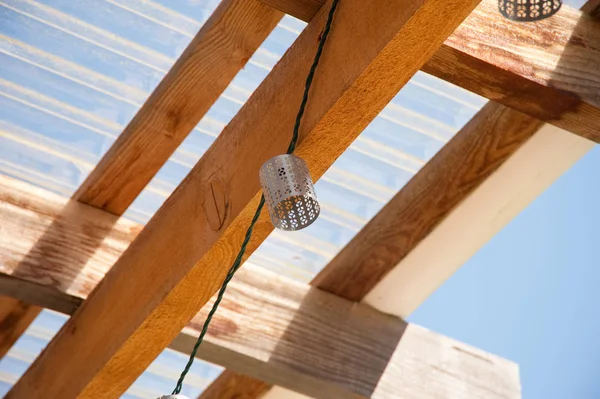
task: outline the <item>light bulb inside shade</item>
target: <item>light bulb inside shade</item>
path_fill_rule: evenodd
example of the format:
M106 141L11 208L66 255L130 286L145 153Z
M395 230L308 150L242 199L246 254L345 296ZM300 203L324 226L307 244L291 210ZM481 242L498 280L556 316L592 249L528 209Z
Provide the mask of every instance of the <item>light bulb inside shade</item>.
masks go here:
M560 8L562 4L562 0L498 0L498 5L500 13L505 17L511 20L522 22L529 22L541 20L549 17L555 14Z
M263 164L259 173L260 181L272 222L277 228L288 231L300 230L312 224L317 218L320 212L320 207L306 163L299 157L289 154L284 154L272 158Z

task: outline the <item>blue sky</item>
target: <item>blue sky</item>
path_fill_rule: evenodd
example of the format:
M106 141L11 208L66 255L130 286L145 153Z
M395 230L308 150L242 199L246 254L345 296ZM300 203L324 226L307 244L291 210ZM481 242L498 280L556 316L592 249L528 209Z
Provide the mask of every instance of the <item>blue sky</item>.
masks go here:
M438 290L410 317L410 321L517 362L520 366L523 395L525 399L591 399L600 397L600 382L597 375L600 365L600 316L598 308L600 301L600 272L598 257L600 214L600 190L597 173L600 168L600 150L597 146L581 160L499 233Z

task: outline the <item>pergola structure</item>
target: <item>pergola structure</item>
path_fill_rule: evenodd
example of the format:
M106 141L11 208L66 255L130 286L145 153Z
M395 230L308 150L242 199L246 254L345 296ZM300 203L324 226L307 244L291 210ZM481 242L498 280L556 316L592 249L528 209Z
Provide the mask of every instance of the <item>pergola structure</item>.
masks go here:
M402 321L516 214L600 140L600 24L592 16L600 14L600 1L592 0L580 11L565 7L551 19L524 25L503 19L493 0L341 0L330 37L315 79L297 151L307 163L316 181L414 74L420 69L491 100L356 236L308 286L248 265L239 270L197 356L228 368L200 398L291 398L295 395L272 384L315 398L520 398L520 384L516 364ZM4 354L44 306L72 316L6 398L118 398L166 346L189 354L209 303L222 282L242 240L260 196L257 170L268 159L286 150L291 130L306 76L323 29L330 0L224 0L71 200L7 177L0 178L0 282L3 350ZM285 13L308 22L308 26L145 228L120 217L204 115ZM246 256L250 255L274 228L264 213L257 225Z

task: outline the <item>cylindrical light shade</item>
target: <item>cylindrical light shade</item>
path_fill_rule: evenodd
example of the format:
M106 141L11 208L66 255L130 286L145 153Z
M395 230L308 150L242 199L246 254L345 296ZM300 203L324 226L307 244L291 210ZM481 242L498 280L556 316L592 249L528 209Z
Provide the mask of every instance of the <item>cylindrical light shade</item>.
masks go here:
M160 399L189 399L189 398L183 395L178 394L176 395L164 395L159 398Z
M260 181L272 222L277 228L288 231L300 230L312 224L317 218L320 212L320 208L309 172L306 164L301 158L288 154L273 157L262 165L259 173Z
M542 20L551 16L559 10L562 4L562 0L498 0L499 10L504 17L515 21L526 22Z

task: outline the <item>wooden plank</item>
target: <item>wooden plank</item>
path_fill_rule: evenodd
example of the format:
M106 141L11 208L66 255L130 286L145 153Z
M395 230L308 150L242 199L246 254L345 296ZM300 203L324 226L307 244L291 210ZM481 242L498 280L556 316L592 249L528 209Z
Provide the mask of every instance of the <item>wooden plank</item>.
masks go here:
M4 273L0 279L0 289L5 295L19 299L29 304L34 304L68 314L72 314L82 301L76 296L81 292L89 293L134 239L141 230L142 226L87 205L70 200L23 182L0 175L0 263L0 271ZM32 281L39 277L48 284L40 284ZM70 264L66 270L64 264ZM92 275L95 280L88 280Z
M75 194L73 198L120 216L125 211L197 124L282 18L283 14L257 0L223 0L171 69Z
M225 370L209 387L203 391L200 397L204 399L256 399L260 398L269 390L270 386L262 381L251 377L228 370ZM243 386L243 390L239 389Z
M264 3L276 9L278 9L297 18L306 22L310 22L320 9L325 2L325 0L260 0Z
M561 128L600 143L600 96L600 74L597 67L600 63L600 22L567 6L551 18L531 24L523 24L507 20L498 13L496 1L485 0L454 33L424 67L425 71L478 94Z
M517 366L513 363L470 347L377 311L285 278L249 264L235 278L199 354L204 359L298 391L317 398L401 398L412 397L435 398L446 394L458 398L519 398L520 394ZM79 265L63 257L53 260L36 251L36 256L14 247L3 247L2 257L13 262L2 262L1 295L9 292L8 286L21 287L25 284L44 289L19 291L24 295L36 295L25 299L42 306L74 311L70 304L81 303L102 279L102 272L111 269L111 258L103 255L111 252L113 247L125 247L128 239L117 225L114 241L120 241L118 245L106 240L104 248L95 251L89 261L97 267L79 271ZM45 228L36 222L43 215L58 213L69 201L34 189L8 196L5 189L0 192L0 216L9 223L0 232L1 242L19 239L23 246L35 247ZM64 231L80 238L69 242L57 240L56 246L66 245L83 253L95 247L88 238L94 236L90 228L80 232L77 214L71 212L64 222L73 229ZM170 345L174 349L189 353L209 307L205 307ZM73 272L79 273L79 283L73 288L69 286ZM0 179L3 189L16 182L9 179ZM73 205L85 212L88 207L72 201ZM129 240L135 236L135 229L131 229ZM111 215L104 213L107 220L112 220ZM94 222L102 224L101 216ZM65 303L57 306L58 299Z
M494 103L489 103L434 156L338 254L315 279L319 287L352 300L361 301L381 279L412 251L453 211L532 136L544 123ZM407 279L421 272L426 265L411 264L416 270L406 272ZM414 278L402 284L402 288L414 286ZM415 287L411 291L419 290L423 287ZM479 219L472 223L482 223Z
M424 66L422 70L456 85L561 128L600 143L600 131L597 127L600 123L600 75L597 68L600 62L600 26L599 22L568 6L563 6L560 12L551 18L530 25L507 20L497 11L497 0L484 0L448 39ZM269 4L306 21L310 21L319 8L315 1L307 2L300 0L268 0ZM599 0L591 0L583 10L592 16L599 16Z
M594 147L595 143L549 125L546 125L528 140L457 207L445 217L427 237L378 283L365 299L365 302L386 313L397 315L405 315L410 313L434 290L470 258L499 231L576 162ZM390 296L389 292L395 292L396 296Z
M121 215L200 120L280 20L283 14L255 0L224 0L217 8L134 118L73 197L85 203L108 210L116 215ZM28 311L23 310L29 305L9 299L0 299L0 313L11 317L2 322L4 350L8 350L10 342L15 341L33 320L40 310L32 308Z
M0 358L3 358L41 311L41 308L29 304L10 297L0 297Z
M86 302L65 325L32 366L8 394L9 398L35 397L39 395L58 397L117 397L125 390L207 301L220 285L239 246L258 199L258 169L265 160L284 151L290 141L286 131L291 131L306 76L327 15L321 11L314 19L178 188L117 262ZM340 3L335 24L317 74L301 131L297 153L306 160L314 177L318 178L433 53L477 4L477 0L376 1L346 0ZM267 236L273 227L263 218L255 230L256 235L249 253ZM223 192L222 201L214 202L214 191ZM213 219L215 206L226 219ZM60 368L60 374L47 373ZM66 355L77 352L77 357Z
M600 17L600 0L588 0L581 9L585 14L589 15L594 18L599 19Z

